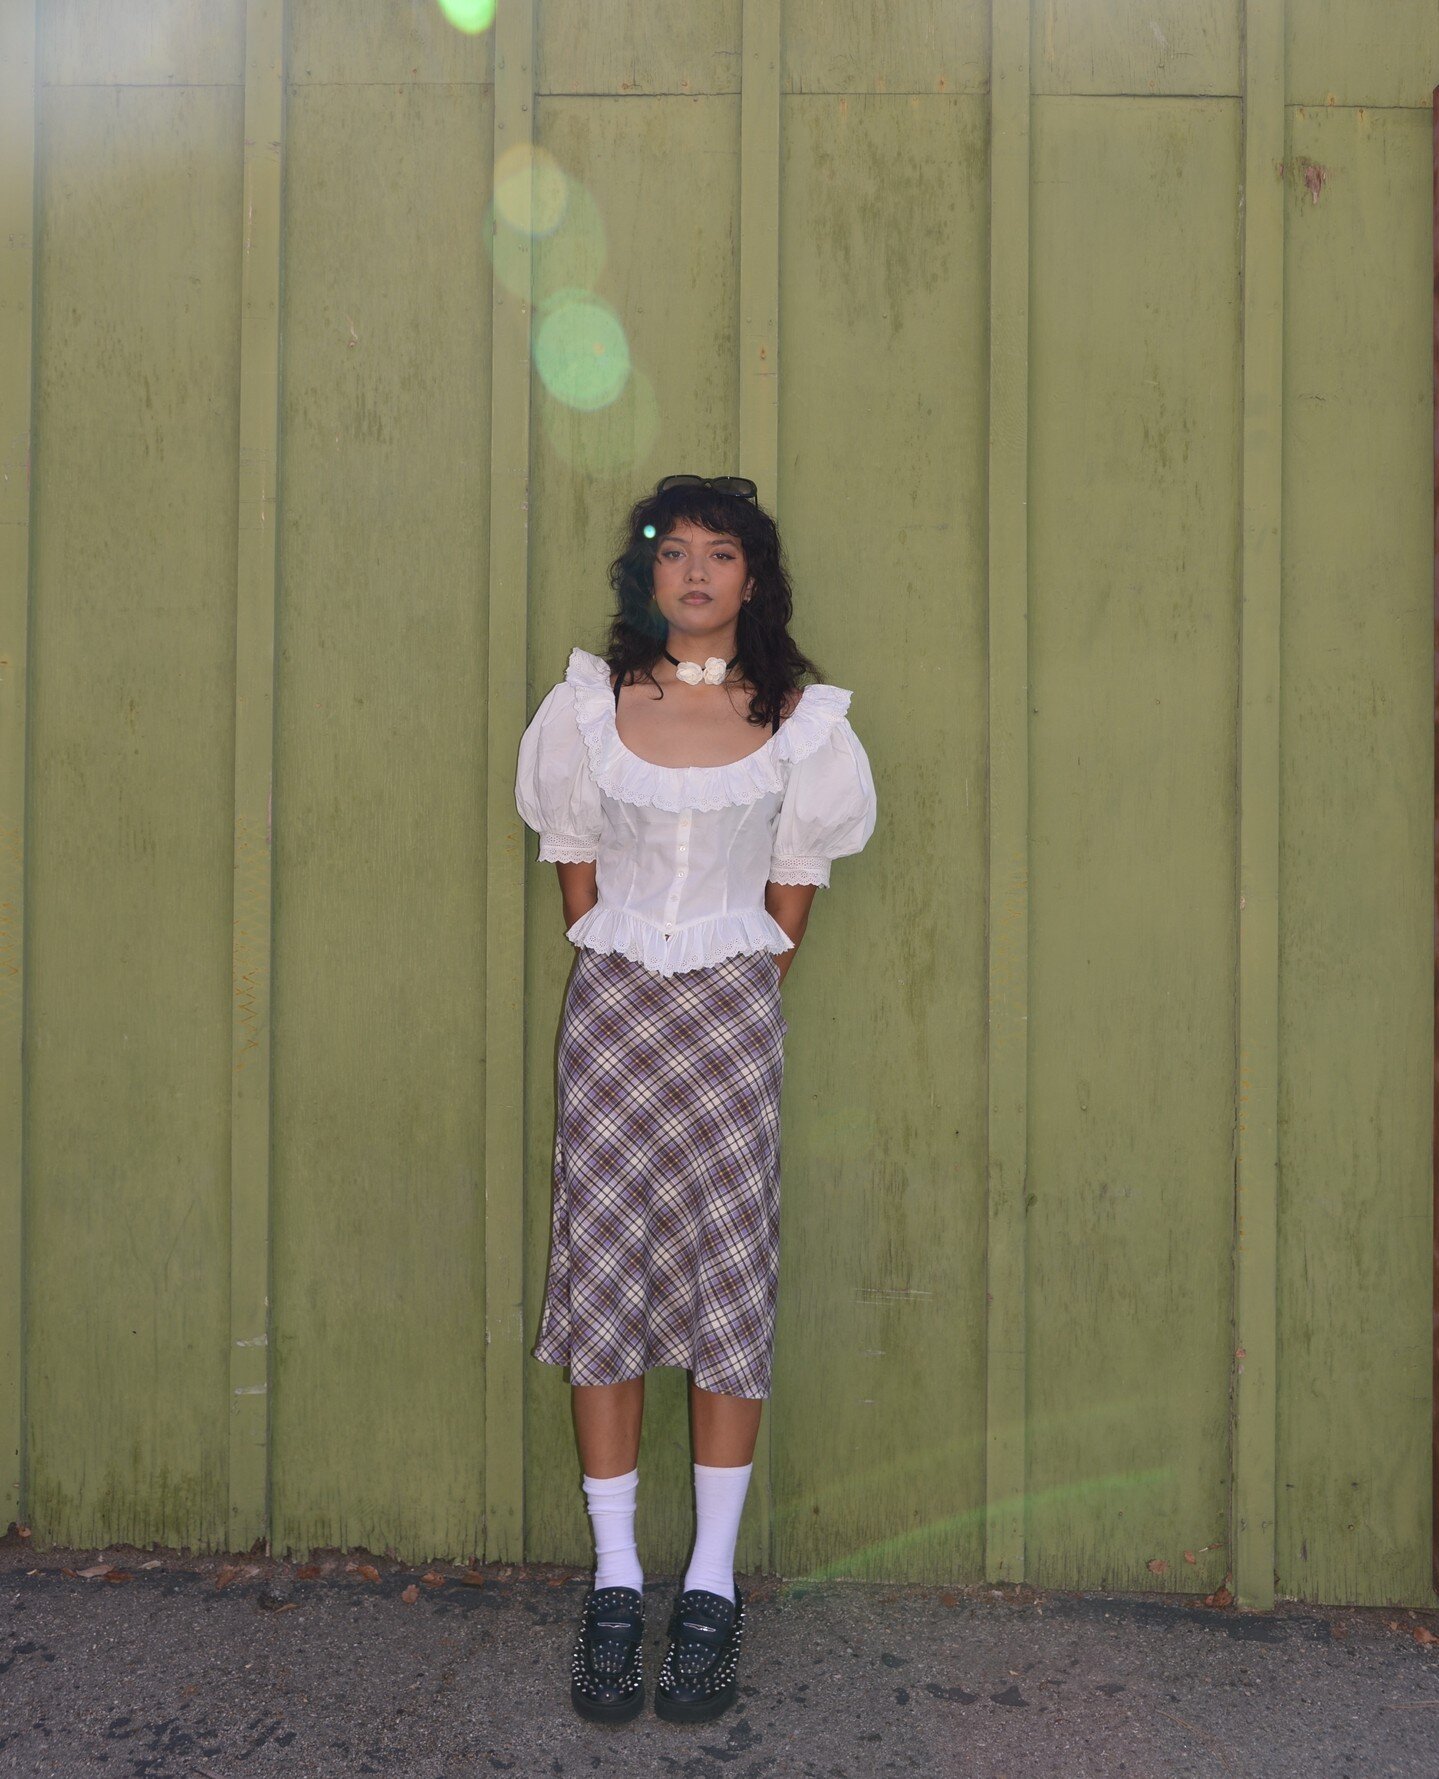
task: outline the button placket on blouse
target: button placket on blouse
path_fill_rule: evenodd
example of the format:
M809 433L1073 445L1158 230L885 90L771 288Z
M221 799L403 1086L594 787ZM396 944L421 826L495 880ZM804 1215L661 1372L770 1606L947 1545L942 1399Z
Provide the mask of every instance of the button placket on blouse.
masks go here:
M674 925L684 881L688 874L688 845L692 816L689 810L680 811L676 839L676 871L666 903L666 922L664 930L666 939L673 935Z

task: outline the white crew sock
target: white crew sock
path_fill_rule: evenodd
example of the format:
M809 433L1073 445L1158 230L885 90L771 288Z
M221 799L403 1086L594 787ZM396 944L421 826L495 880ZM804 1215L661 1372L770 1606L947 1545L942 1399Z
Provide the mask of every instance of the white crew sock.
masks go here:
M752 1463L731 1467L709 1466L693 1463L697 1525L693 1551L682 1589L702 1588L734 1601L733 1561L742 1510L752 1470Z
M623 1475L600 1479L584 1475L582 1482L594 1536L597 1561L593 1586L598 1589L614 1586L627 1586L643 1592L643 1573L638 1559L634 1527L639 1472L636 1468Z

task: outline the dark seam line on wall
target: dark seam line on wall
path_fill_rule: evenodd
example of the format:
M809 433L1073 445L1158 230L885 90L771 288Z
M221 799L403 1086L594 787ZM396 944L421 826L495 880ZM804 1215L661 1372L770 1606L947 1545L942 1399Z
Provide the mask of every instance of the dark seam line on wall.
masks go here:
M246 84L241 80L230 82L204 82L182 81L160 82L45 82L44 89L52 91L148 90L157 91L221 90L243 92ZM492 82L456 80L337 81L332 82L289 79L286 83L287 90L385 87L398 90L415 87L458 88L487 91L492 89Z
M780 94L783 99L791 99L817 97L857 99L880 99L917 97L947 100L959 98L986 98L990 96L990 87L985 86L971 88L965 87L913 89L819 89L803 88L787 89Z
M711 98L739 98L742 91L737 87L730 89L714 89L678 91L653 91L637 92L614 89L591 91L573 91L566 89L536 89L536 98L579 99L614 99L637 100L668 98L706 99Z
M1389 112L1430 114L1431 106L1378 105L1361 102L1348 102L1331 104L1324 100L1286 101L1285 111L1303 110L1317 112Z
M348 88L361 89L384 87L399 90L424 87L485 91L493 91L493 81L452 79L413 79L382 81L331 81L292 79L288 82L290 90L322 89L331 90Z
M244 79L232 81L218 82L173 81L165 82L131 82L109 81L85 82L42 82L42 89L49 91L155 90L181 91L192 90L224 90L244 93L245 87Z
M939 89L888 89L881 91L865 89L842 89L834 90L798 89L781 91L780 99L818 97L883 99L906 97L949 99L961 97L987 97L989 88ZM699 91L625 92L613 90L586 92L538 89L536 97L571 99L615 98L626 99L740 97L740 88Z
M1069 92L1057 90L1036 89L1031 92L1032 99L1045 98L1057 98L1081 101L1089 99L1124 99L1148 102L1162 102L1174 100L1242 100L1242 94L1234 92L1181 93L1157 92L1136 93L1130 92Z
M1182 99L1194 100L1207 99L1242 100L1242 94L1234 93L1188 94L1160 93L1070 93L1036 90L1031 95L1033 99L1050 98L1082 100L1087 99L1131 99L1149 102ZM1332 112L1351 111L1379 112L1387 111L1430 114L1429 105L1376 105L1358 101L1332 104L1322 100L1291 100L1286 102L1285 111L1304 110Z
M876 99L918 97L941 99L988 96L988 87L941 90L931 89L794 89L782 91L781 98L819 97ZM244 80L229 82L42 82L42 91L150 90L154 91L226 90L244 92ZM416 87L492 89L493 82L456 80L312 81L290 79L287 90L385 87L399 89ZM583 99L731 98L740 96L738 88L707 91L651 92L536 90L536 98ZM1035 99L1124 99L1148 102L1175 100L1241 100L1241 93L1073 93L1036 89L1031 96ZM1333 104L1320 100L1288 100L1285 109L1324 112L1389 112L1430 115L1430 105L1382 105L1360 102Z

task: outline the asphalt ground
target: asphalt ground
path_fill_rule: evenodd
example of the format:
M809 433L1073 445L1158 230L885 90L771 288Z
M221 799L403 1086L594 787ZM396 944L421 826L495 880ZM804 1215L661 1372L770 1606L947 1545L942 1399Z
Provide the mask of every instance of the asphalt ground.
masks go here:
M646 1711L627 1726L591 1726L568 1705L568 1663L588 1573L545 1565L418 1569L360 1553L316 1552L310 1562L200 1557L164 1550L36 1551L14 1542L0 1549L0 1774L184 1778L388 1775L432 1779L471 1775L664 1775L666 1779L858 1779L915 1772L947 1779L1029 1779L1030 1775L1285 1779L1439 1779L1439 1641L1439 1612L1281 1605L1268 1615L1153 1595L1074 1594L982 1586L939 1588L739 1576L749 1609L737 1706L709 1725L664 1724L649 1704L677 1577L647 1578Z

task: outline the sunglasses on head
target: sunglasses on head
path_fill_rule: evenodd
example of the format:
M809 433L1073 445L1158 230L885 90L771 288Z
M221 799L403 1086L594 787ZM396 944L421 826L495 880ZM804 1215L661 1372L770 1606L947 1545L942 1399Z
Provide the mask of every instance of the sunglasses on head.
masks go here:
M655 494L660 494L677 487L702 486L739 497L757 501L757 483L747 478L730 476L706 477L693 474L678 474L665 477L656 485Z

